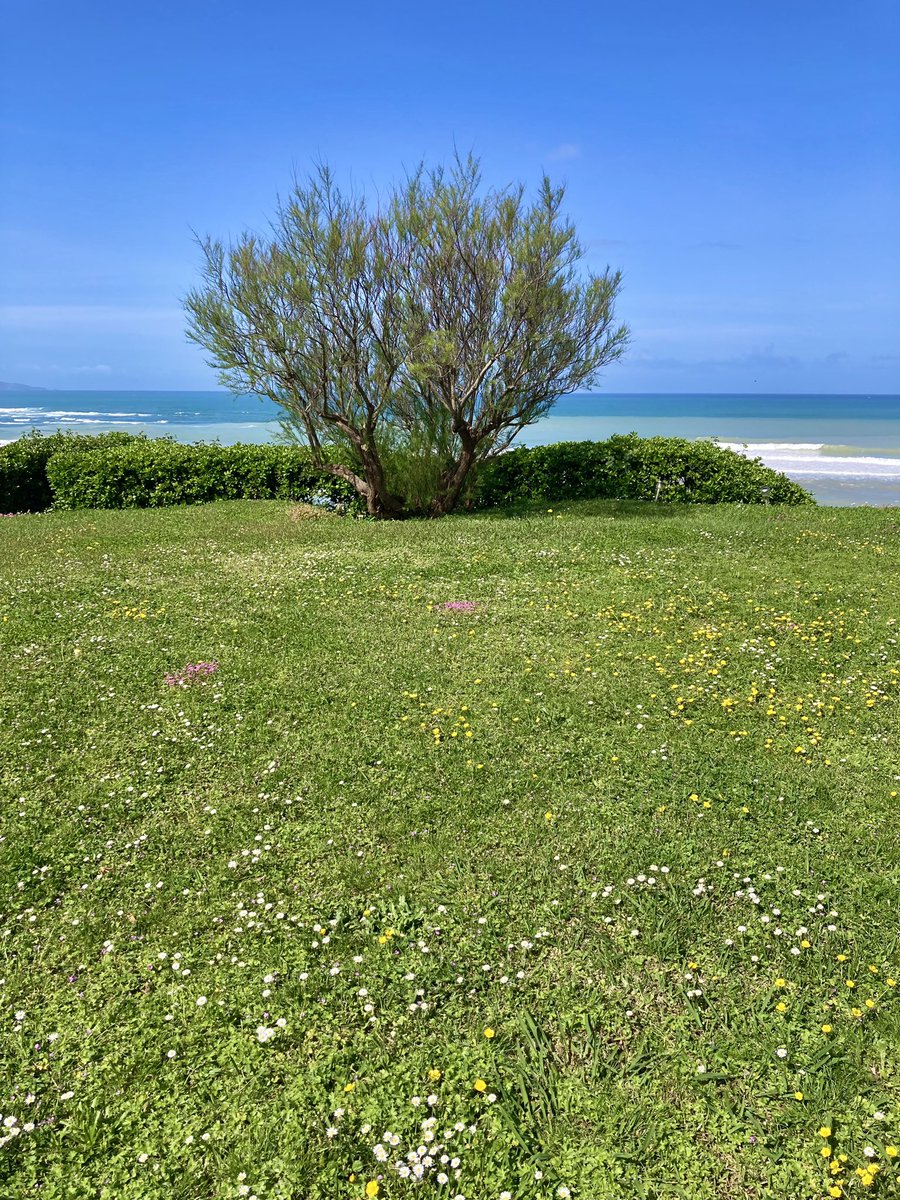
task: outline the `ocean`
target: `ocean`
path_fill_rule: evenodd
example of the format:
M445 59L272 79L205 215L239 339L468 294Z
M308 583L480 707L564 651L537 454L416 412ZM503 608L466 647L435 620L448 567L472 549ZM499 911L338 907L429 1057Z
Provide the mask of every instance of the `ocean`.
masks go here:
M531 446L563 440L599 439L633 431L643 436L714 437L799 481L821 504L900 506L900 395L840 395L616 394L599 393L565 396L546 419L529 428L519 441ZM0 391L0 443L15 439L34 427L47 434L60 429L86 433L119 429L175 438L180 441L267 442L279 436L278 408L268 401L216 392L103 391Z

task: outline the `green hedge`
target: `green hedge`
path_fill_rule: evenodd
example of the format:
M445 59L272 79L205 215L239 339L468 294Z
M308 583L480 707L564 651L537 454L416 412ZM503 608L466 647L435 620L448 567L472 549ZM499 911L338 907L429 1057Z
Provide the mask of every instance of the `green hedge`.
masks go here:
M134 440L134 436L124 432L114 432L92 436L61 432L45 437L38 431L33 431L0 448L0 512L11 513L44 511L53 504L53 495L47 472L47 465L51 457L64 451L85 451L123 445Z
M46 437L32 433L0 449L0 512L42 511L52 505L60 509L146 507L200 503L221 499L292 499L337 504L359 511L361 503L350 485L313 467L308 450L296 446L188 444L121 433L86 436L61 433ZM788 478L713 442L665 438L640 438L631 433L601 442L572 442L510 451L485 464L473 486L470 503L478 509L540 500L555 501L597 498L648 500L658 499L691 503L740 502L799 505L814 502L806 491Z
M475 485L474 502L477 507L502 506L529 500L623 499L648 500L658 499L688 503L745 502L795 505L815 503L808 492L787 477L714 442L659 437L643 438L632 434L615 436L604 442L571 442L514 450L488 461Z
M308 452L298 446L264 445L179 444L168 439L140 439L106 449L81 451L73 446L56 455L48 462L47 473L56 509L157 507L201 503L222 499L295 499L353 506L357 495L350 485L313 467Z

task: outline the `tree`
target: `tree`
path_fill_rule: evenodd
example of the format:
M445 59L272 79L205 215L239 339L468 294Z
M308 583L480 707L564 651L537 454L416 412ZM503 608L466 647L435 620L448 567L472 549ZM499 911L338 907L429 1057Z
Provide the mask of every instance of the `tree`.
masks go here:
M592 386L604 366L620 357L628 341L627 329L614 323L614 308L622 274L581 272L584 253L572 226L560 213L565 192L544 177L536 201L527 204L523 187L483 193L478 163L470 158L430 172L420 169L392 192L380 211L370 212L362 197L342 195L327 167L299 185L279 209L269 239L246 234L231 246L210 238L203 241L203 284L185 298L190 338L206 349L222 383L234 392L265 395L282 407L284 431L307 444L318 467L351 482L375 516L444 515L458 504L480 463L507 448L519 432L548 412L561 395Z

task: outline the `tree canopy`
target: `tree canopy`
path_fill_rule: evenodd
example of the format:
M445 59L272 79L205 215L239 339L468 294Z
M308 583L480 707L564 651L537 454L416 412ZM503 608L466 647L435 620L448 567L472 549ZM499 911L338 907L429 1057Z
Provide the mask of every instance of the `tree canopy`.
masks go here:
M594 385L602 368L621 356L629 339L626 327L615 324L614 309L622 273L583 270L584 251L572 224L562 216L564 191L544 177L536 198L528 203L523 186L485 192L477 161L470 158L430 171L420 167L372 211L362 196L341 192L328 168L321 168L281 203L268 237L246 233L231 245L210 237L202 241L203 283L187 295L188 336L204 348L228 390L270 397L282 408L284 431L308 445L321 469L352 482L373 516L442 515L457 506L480 462L507 449L519 432L548 412L559 396Z

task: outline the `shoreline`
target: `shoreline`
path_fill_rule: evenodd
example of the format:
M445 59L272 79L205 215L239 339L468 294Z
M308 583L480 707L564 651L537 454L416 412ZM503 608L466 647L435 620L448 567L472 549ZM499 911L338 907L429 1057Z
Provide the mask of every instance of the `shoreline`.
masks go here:
M821 405L810 404L811 397L759 397L696 395L625 396L599 393L564 397L544 419L528 428L516 444L533 446L563 441L604 440L615 434L712 439L794 479L826 506L900 506L900 397L836 397L820 397ZM45 435L59 430L95 434L116 430L156 437L167 436L181 442L264 443L276 440L281 433L274 406L250 396L234 398L219 393L92 393L0 394L0 446L16 439L36 427Z

